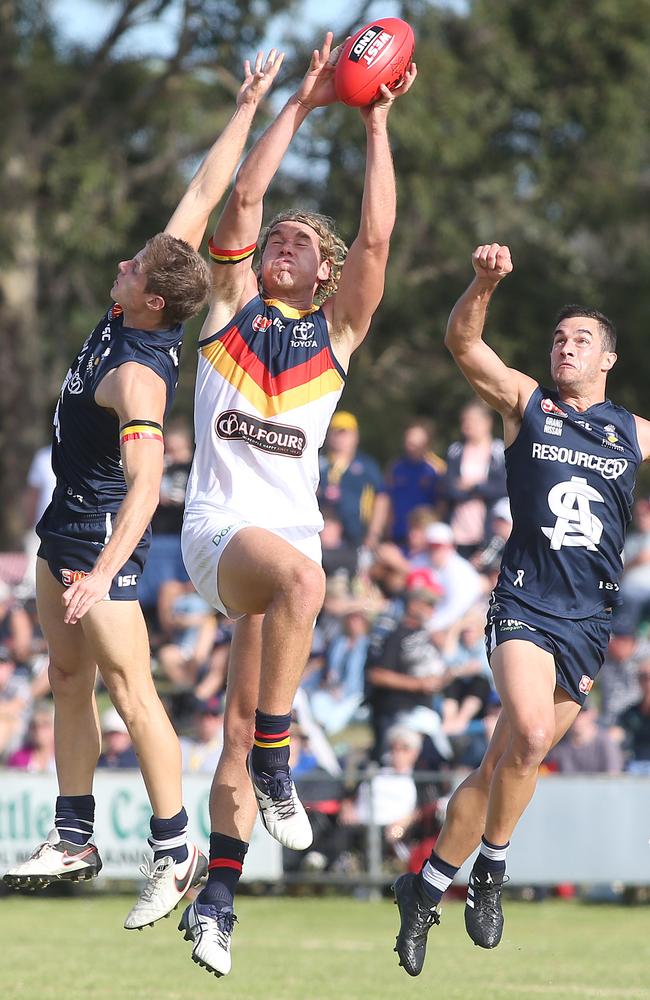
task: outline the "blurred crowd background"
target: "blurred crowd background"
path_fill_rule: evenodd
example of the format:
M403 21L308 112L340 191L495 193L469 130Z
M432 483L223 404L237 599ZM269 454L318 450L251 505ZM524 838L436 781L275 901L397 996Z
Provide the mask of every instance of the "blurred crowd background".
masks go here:
M322 545L329 588L295 710L293 765L318 828L310 865L346 871L370 810L380 819L386 853L411 859L436 832L449 786L444 778L416 784L412 776L476 766L500 711L483 650L484 611L510 527L500 427L469 391L441 344L448 312L471 276L470 254L477 243L509 243L516 269L493 300L488 323L488 338L506 361L545 382L553 317L562 304L575 301L603 310L619 327L619 360L610 378L610 393L620 404L649 417L646 327L650 308L647 262L650 173L650 0L531 3L527 0L414 0L331 4L332 23L325 24L322 5L308 0L154 0L7 0L0 5L0 62L4 92L0 110L0 483L0 762L25 771L53 771L53 726L44 647L33 599L34 526L51 493L48 439L56 397L71 360L103 311L119 259L131 256L166 222L200 157L231 114L245 56L277 44L288 52L282 74L254 128L262 129L298 80L325 28L334 27L338 41L376 15L401 15L414 26L419 77L412 93L392 111L390 127L400 198L384 299L354 366L321 455ZM182 738L186 770L211 774L220 750L231 625L203 603L186 578L178 543L190 456L196 322L188 328L174 413L166 428L166 469L142 593L152 641L152 672ZM650 770L650 477L641 470L622 592L606 665L573 729L544 765L550 773ZM332 215L349 243L358 223L365 154L361 119L353 109L335 105L308 118L271 190L265 211L296 204ZM131 767L136 763L125 728L98 686L105 767ZM372 800L348 776L368 766L377 793Z
M360 870L369 820L382 827L385 853L397 863L416 864L426 855L443 819L446 797L459 773L478 766L501 710L485 653L484 630L487 604L512 523L505 487L504 444L494 431L493 413L478 398L466 402L459 415L460 436L445 449L440 447L426 418L405 422L400 452L384 466L360 445L359 421L351 411L335 412L320 457L323 561L327 577L327 596L314 630L311 654L294 706L292 768L311 811L317 838L313 850L287 858L288 870L306 868L349 874ZM182 563L180 544L185 489L192 459L192 426L178 417L168 425L165 441L166 464L150 555L142 578L141 600L151 635L153 676L180 737L185 771L211 776L220 753L232 622L216 613L194 590ZM606 663L572 729L544 763L543 774L650 774L650 498L641 496L634 507L634 524L625 551L626 568ZM34 532L28 531L23 552L0 557L0 763L27 772L53 772L53 712L47 676L48 661L34 605ZM100 768L137 768L137 759L124 724L98 681L97 692L103 741ZM35 453L23 507L36 518L52 489L48 446Z

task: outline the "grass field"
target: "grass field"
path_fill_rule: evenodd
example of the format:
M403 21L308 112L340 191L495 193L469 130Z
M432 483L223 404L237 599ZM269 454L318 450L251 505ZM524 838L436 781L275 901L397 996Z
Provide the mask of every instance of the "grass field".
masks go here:
M190 947L176 930L177 915L141 933L127 932L120 927L131 898L87 894L75 899L11 896L0 899L0 923L3 945L0 960L0 997L4 1000L99 1000L118 997L127 1000L204 1000L221 997L228 1000L413 1000L523 1000L592 998L618 1000L650 999L650 911L646 908L587 906L571 902L507 903L505 936L498 950L486 952L474 947L464 933L462 904L450 903L445 907L442 924L430 933L427 963L421 977L411 980L399 967L392 949L397 926L396 910L389 901L370 903L344 898L241 898L238 903L239 922L233 941L233 972L219 981L189 961Z

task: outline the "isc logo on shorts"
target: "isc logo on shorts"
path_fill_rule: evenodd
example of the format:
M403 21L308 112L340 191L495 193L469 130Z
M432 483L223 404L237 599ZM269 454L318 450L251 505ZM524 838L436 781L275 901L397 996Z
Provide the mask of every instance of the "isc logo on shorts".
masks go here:
M60 571L63 585L69 586L78 581L88 576L90 573L79 570L74 570L63 568Z
M135 586L137 581L137 574L126 574L118 576L117 585L119 588L126 587Z

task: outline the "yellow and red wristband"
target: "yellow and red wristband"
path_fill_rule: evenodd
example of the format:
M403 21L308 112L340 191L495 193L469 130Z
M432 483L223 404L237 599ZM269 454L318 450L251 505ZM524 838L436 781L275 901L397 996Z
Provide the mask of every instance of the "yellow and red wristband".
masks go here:
M215 262L221 264L238 264L250 257L254 254L257 244L255 243L242 249L236 250L231 250L220 248L216 246L212 237L208 243L208 249L210 258Z
M122 425L120 429L120 446L127 442L138 440L157 440L163 443L163 431L162 426L158 423L153 421L141 419L135 419Z

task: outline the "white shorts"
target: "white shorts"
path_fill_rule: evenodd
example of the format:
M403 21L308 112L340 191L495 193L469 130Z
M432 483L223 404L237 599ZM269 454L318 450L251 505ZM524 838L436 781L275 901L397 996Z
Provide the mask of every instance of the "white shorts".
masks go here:
M277 528L243 519L231 509L215 506L191 509L185 511L181 540L182 556L188 573L195 588L202 598L227 617L234 618L239 617L226 608L218 593L218 568L221 557L230 541L244 527L258 527L267 530L288 542L295 548L320 566L322 562L322 555L320 535L311 528Z

